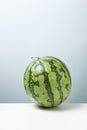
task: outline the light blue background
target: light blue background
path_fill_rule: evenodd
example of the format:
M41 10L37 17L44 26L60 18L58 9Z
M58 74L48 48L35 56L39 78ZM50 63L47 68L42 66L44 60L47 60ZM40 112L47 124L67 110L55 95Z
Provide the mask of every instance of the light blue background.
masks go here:
M0 102L28 102L30 101L25 92L23 84L23 75L25 70L27 66L31 61L31 56L35 57L50 56L54 56L60 59L66 64L70 71L72 78L72 90L70 95L66 102L87 102L87 0L14 0L16 1L10 0L3 0L1 1L0 2Z

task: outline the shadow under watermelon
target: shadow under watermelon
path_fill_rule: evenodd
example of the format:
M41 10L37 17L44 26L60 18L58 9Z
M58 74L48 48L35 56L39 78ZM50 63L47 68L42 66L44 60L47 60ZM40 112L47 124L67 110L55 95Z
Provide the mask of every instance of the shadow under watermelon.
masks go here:
M38 109L46 111L57 111L61 112L66 111L70 111L74 110L79 109L83 106L82 105L77 103L64 103L66 104L63 103L58 106L49 108L50 107L42 107L35 104L33 106L36 108L34 109Z

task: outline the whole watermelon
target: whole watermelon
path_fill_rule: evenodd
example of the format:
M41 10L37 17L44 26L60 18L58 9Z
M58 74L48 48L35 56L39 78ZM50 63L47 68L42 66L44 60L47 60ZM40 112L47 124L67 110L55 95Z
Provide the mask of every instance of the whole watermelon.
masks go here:
M27 94L34 102L40 106L45 107L51 107L56 106L60 104L69 96L71 89L71 77L69 72L65 64L60 60L54 57L50 56L44 56L46 57L38 58L30 64L29 65L26 70L24 74L24 86Z

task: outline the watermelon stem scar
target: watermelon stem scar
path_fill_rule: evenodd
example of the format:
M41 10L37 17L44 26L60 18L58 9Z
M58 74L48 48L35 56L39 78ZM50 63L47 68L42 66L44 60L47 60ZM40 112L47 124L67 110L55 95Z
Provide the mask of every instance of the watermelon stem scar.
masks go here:
M32 57L30 58L34 60L32 61L36 61L40 59L39 57Z

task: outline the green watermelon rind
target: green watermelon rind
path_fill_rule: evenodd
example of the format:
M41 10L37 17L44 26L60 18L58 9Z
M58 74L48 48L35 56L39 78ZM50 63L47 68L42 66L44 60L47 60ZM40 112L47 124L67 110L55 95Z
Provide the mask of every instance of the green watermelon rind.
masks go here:
M30 64L29 65L26 70L24 74L24 85L27 95L38 105L44 107L51 107L56 106L60 104L65 101L68 97L71 91L72 82L71 81L71 76L69 71L66 65L60 60L54 57L50 56L46 56L46 57L39 58L35 61Z

